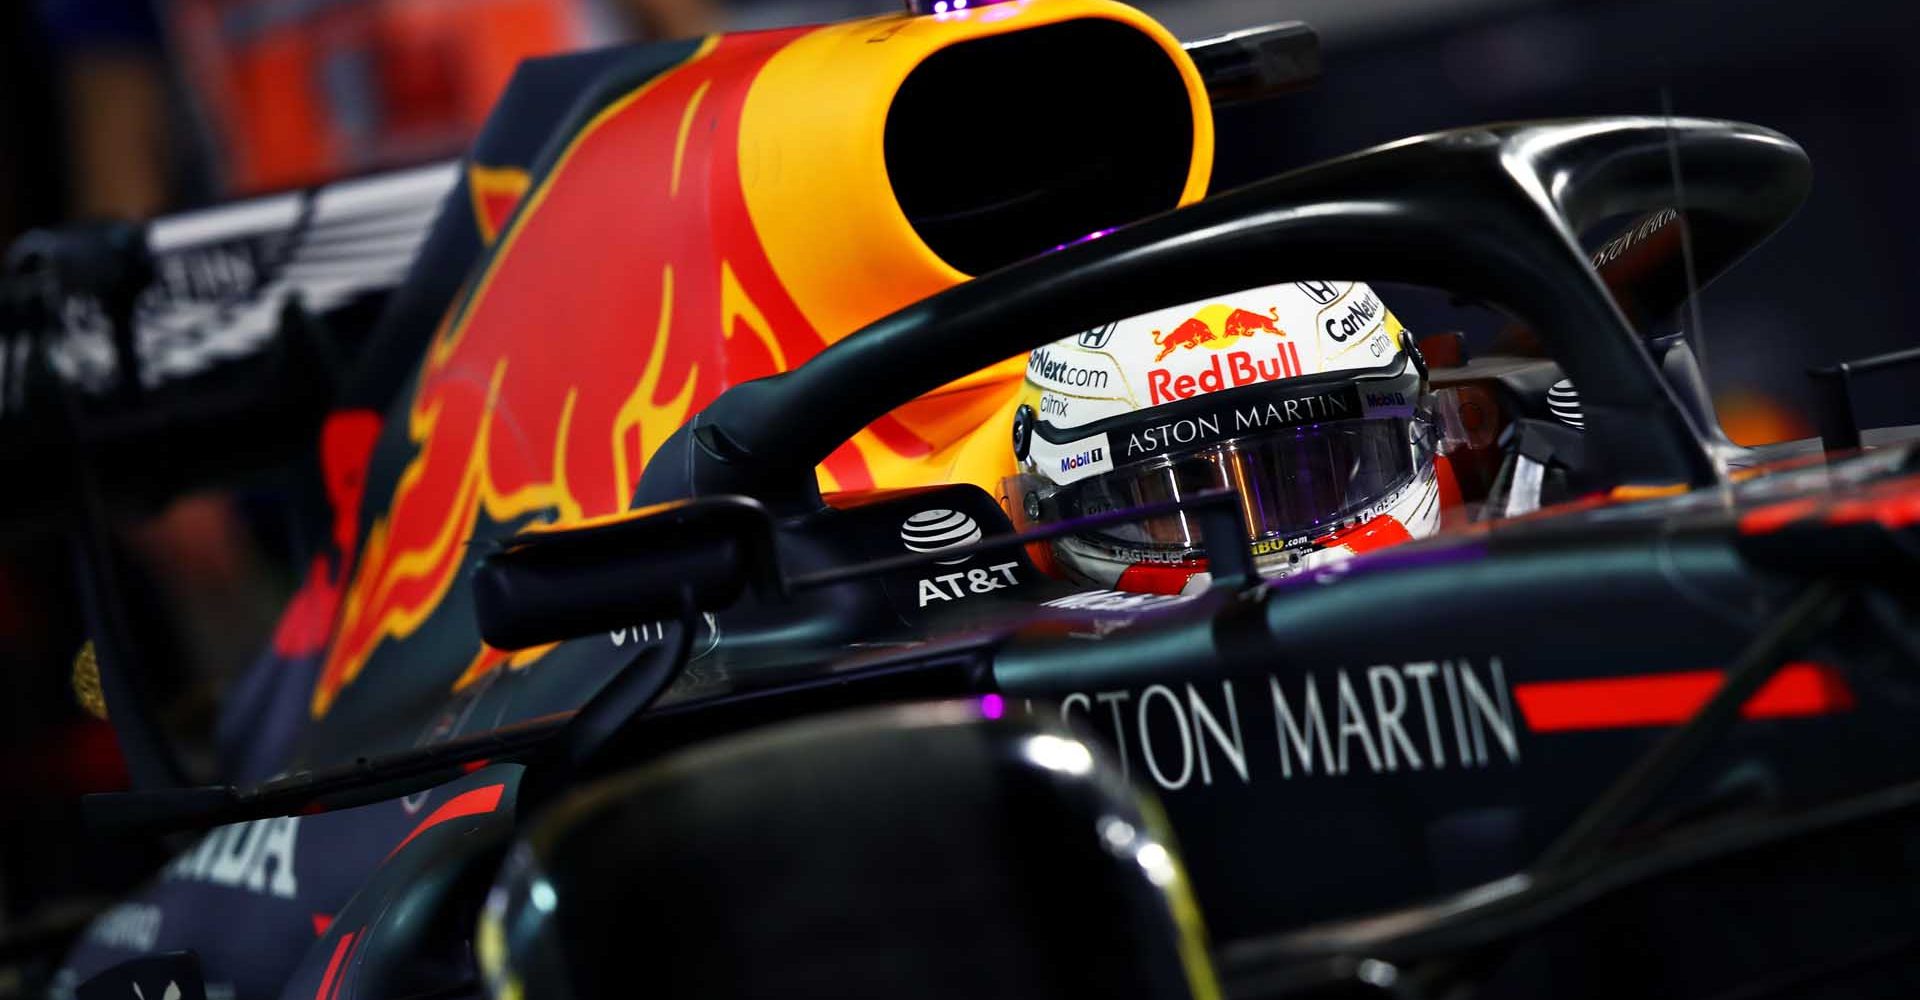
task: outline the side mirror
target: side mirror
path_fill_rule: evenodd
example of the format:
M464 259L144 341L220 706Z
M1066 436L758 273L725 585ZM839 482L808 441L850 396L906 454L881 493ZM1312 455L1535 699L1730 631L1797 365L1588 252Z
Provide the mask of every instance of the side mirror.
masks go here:
M766 593L782 593L784 582L777 565L772 518L759 502L739 496L714 496L665 503L569 525L531 527L509 538L479 562L473 581L480 634L494 648L515 650L618 628L635 620L680 618L686 610L711 611L731 606L750 585Z

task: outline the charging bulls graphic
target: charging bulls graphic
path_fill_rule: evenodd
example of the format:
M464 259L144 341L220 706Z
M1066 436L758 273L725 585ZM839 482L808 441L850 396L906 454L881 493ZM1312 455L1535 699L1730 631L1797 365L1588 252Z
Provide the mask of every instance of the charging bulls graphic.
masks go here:
M1278 309L1271 306L1267 315L1215 303L1204 308L1168 333L1157 330L1152 332L1153 342L1162 349L1154 359L1156 363L1163 361L1176 350L1202 347L1217 350L1258 332L1286 335L1277 325Z
M689 59L601 109L533 186L465 300L455 307L430 345L410 400L390 418L370 475L360 551L310 705L315 717L325 715L373 658L391 657L389 668L416 677L442 677L457 690L504 664L523 666L546 654L544 648L509 655L483 646L473 634L465 569L485 545L533 520L565 521L627 509L645 462L666 436L731 384L781 371L809 358L826 344L775 274L748 210L739 173L740 116L756 72L799 31L733 35L708 41ZM872 427L822 467L841 489L871 488L870 456L925 454L932 448L897 422ZM425 627L428 642L407 644L403 669L400 643Z

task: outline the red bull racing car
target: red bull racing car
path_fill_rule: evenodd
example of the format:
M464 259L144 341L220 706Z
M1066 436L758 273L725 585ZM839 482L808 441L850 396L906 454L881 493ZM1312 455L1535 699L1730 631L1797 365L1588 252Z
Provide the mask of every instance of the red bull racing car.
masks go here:
M1291 23L1183 45L1140 12L1102 0L1011 0L536 60L522 67L466 160L145 223L32 234L9 253L0 373L0 463L52 486L8 499L10 519L59 517L76 541L100 686L133 786L84 803L99 830L171 844L174 859L77 936L47 987L56 998L774 996L1612 997L1910 996L1920 983L1920 652L1912 580L1920 562L1920 455L1895 431L1859 431L1847 405L1850 379L1912 358L1867 358L1822 371L1824 439L1748 450L1719 433L1683 322L1689 297L1787 222L1813 182L1802 150L1770 129L1707 119L1602 118L1492 125L1424 135L1209 195L1213 107L1301 85L1318 71L1312 32ZM311 470L311 561L269 649L226 695L218 775L188 775L153 709L103 524L117 508L287 461ZM1404 323L1425 288L1487 305L1487 337Z

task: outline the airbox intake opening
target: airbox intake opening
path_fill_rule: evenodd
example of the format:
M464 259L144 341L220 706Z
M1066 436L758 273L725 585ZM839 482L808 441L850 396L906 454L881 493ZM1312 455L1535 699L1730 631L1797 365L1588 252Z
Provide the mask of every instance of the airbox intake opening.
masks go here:
M909 73L888 112L883 149L891 186L911 225L934 253L959 270L975 276L1087 235L1176 207L1190 170L1195 127L1188 92L1170 54L1135 27L1104 19L1082 19L960 43L935 53Z

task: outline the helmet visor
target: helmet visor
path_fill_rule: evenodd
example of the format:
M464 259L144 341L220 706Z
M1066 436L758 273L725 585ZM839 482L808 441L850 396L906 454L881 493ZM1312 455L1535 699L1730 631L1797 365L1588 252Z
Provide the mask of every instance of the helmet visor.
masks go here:
M1053 499L1061 516L1076 517L1180 499L1201 492L1230 488L1239 495L1247 534L1252 540L1313 535L1328 531L1411 482L1432 445L1425 421L1395 417L1321 423L1224 441L1204 450L1124 468L1063 488ZM1125 547L1172 552L1196 549L1202 542L1198 519L1179 513L1104 528L1097 537Z

